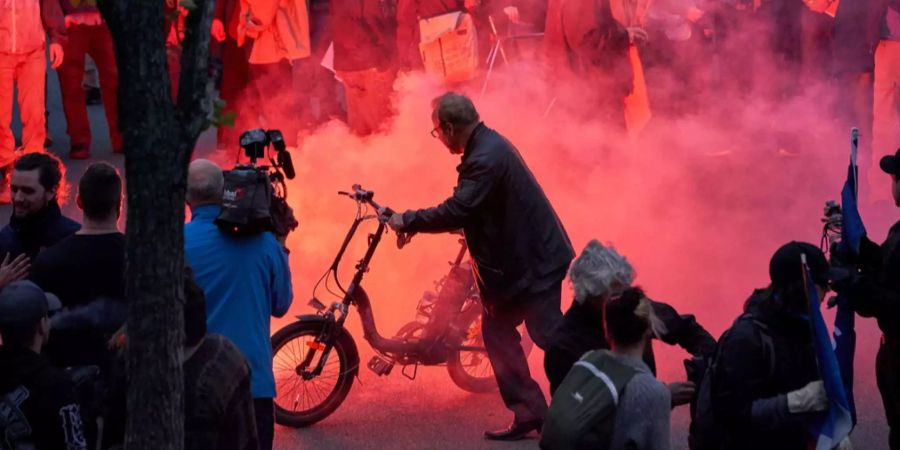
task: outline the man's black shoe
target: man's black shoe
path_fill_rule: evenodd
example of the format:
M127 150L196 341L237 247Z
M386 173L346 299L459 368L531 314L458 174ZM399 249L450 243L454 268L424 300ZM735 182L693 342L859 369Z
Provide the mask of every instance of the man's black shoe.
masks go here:
M511 441L520 440L526 437L530 432L535 431L540 432L543 424L543 420L532 420L534 421L520 422L514 422L506 429L495 431L486 431L484 434L485 439L489 440L506 441Z

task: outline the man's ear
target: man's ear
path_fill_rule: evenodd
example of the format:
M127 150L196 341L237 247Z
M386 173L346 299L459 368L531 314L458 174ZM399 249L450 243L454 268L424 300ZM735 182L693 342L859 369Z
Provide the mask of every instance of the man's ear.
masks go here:
M83 210L82 200L79 192L77 195L76 193L76 203L78 207L78 208Z

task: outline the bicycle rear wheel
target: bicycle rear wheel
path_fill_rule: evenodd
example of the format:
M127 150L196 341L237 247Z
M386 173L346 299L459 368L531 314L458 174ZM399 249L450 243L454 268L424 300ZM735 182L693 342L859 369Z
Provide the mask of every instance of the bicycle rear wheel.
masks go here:
M325 324L321 322L300 320L281 329L272 337L273 353L273 366L276 384L275 413L275 420L278 424L296 428L309 426L328 417L341 405L352 387L353 379L358 369L359 359L357 349L352 337L346 330L341 329L335 339L334 345L320 374L313 376L311 373L318 363L321 349L318 350L309 367L303 368L301 365L310 351L321 346L315 342Z

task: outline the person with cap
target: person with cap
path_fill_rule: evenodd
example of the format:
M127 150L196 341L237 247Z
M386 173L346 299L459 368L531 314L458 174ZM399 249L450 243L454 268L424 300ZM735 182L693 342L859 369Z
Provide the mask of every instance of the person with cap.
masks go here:
M803 450L810 448L809 419L828 408L828 400L819 374L811 336L808 315L809 306L801 255L805 255L820 300L828 289L830 268L822 251L814 245L800 242L790 242L777 250L770 261L769 269L771 284L765 289L756 290L745 303L744 312L722 336L711 376L712 409L721 424L725 448L736 450Z
M841 283L836 284L835 289L849 298L852 306L862 317L875 317L883 334L876 360L876 378L890 429L889 441L891 450L900 450L900 379L897 375L900 371L900 220L891 228L885 241L879 246L864 236L860 244L859 257L856 265L861 270L852 277ZM883 157L880 161L880 168L891 178L891 191L895 204L900 208L900 149L895 154Z
M556 332L554 342L546 351L544 363L552 395L578 359L588 351L611 348L604 330L604 306L609 299L621 297L625 292L635 291L643 298L645 293L639 288L631 286L636 275L629 261L610 246L605 246L596 240L591 240L573 263L569 272L576 299L565 314L561 325ZM716 341L696 320L693 315L681 315L671 306L662 302L648 300L654 314L653 336L670 345L679 345L694 356L709 357L715 352ZM676 382L669 385L674 405L684 404L690 401L694 391L693 383ZM653 374L657 373L652 347L648 345L644 357L644 362Z
M44 450L87 450L79 403L75 400L75 386L67 373L54 367L40 353L48 338L50 327L49 315L61 307L59 300L30 281L16 281L5 287L0 293L0 378L0 436L14 448L32 448Z

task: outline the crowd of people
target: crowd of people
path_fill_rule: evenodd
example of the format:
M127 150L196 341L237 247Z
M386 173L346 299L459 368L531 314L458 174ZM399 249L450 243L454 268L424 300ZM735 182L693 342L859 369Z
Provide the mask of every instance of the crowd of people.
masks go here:
M434 101L432 134L461 159L458 185L450 199L433 208L410 210L389 218L392 229L412 233L464 231L484 303L483 338L505 406L514 414L509 428L485 432L487 440L516 440L538 431L542 448L669 449L670 413L675 406L692 404L692 449L807 449L810 443L809 425L829 407L809 333L808 300L801 260L807 261L820 298L831 288L849 296L857 314L876 318L884 335L876 361L877 379L890 429L889 448L900 450L900 334L900 223L881 246L864 239L853 276L835 280L825 255L814 245L792 242L776 250L770 262L770 283L747 298L743 313L717 342L694 318L650 297L634 283L634 268L611 247L592 240L577 257L561 220L513 143L483 123L470 99L450 92ZM670 114L698 109L704 90L727 92L730 100L760 97L779 102L801 91L804 80L828 81L837 96L834 118L874 138L861 149L863 168L878 188L889 174L894 202L900 207L900 154L887 154L900 144L900 67L900 5L895 1L764 0L755 2L578 0L410 0L218 1L211 29L215 85L236 125L217 129L217 147L233 152L241 129L281 128L289 146L320 122L340 115L358 136L384 131L393 114L392 95L399 72L424 71L455 87L466 88L483 80L487 56L502 46L504 59L522 50L510 36L533 34L541 37L537 59L556 91L549 112L599 119L622 133L637 133L650 121L652 100L665 97ZM124 151L118 117L116 62L110 34L94 2L71 0L9 0L0 5L0 203L12 203L12 217L0 235L0 444L47 449L119 448L124 446L127 379L123 357L126 344L125 235L118 229L123 181L115 167L105 163L91 164L78 181L76 202L83 215L81 223L62 215L57 199L64 181L62 162L43 150L53 144L47 132L47 65L58 71L71 159L90 159L93 139L86 109L96 88L85 80L87 55L96 69L113 153ZM272 449L275 385L269 320L287 314L293 296L286 248L269 232L238 239L214 225L223 201L222 167L201 159L190 164L187 199L193 217L185 227L184 369L186 449ZM682 347L692 355L688 380L667 384L657 381L651 338ZM176 93L185 8L167 0L166 30L171 92ZM531 375L516 327L523 323L545 355L544 364L552 397L549 402ZM14 91L23 125L21 146L17 146L10 127ZM576 294L571 308L561 312L562 286L568 276ZM664 92L667 78L675 78L679 92ZM835 448L850 448L847 438Z
M692 405L691 449L806 449L814 441L808 427L830 406L810 335L809 307L831 289L849 297L855 312L876 319L884 334L875 369L890 429L889 448L900 449L896 327L900 302L900 224L894 226L882 246L863 238L852 275L839 277L819 247L799 242L786 243L770 258L768 286L752 293L734 324L717 341L690 315L681 314L668 304L650 299L634 282L636 272L627 259L610 246L591 240L577 258L561 221L516 147L499 133L484 125L471 99L451 91L433 101L432 134L462 160L454 195L436 207L410 210L387 217L390 228L408 233L464 232L484 307L482 334L501 394L514 419L508 428L484 433L488 440L518 440L538 431L542 448L668 449L671 445L670 418L672 407ZM63 215L57 202L64 181L62 162L50 153L36 152L22 155L12 163L11 186L13 209L9 224L0 231L0 368L0 431L9 445L48 449L122 448L125 441L127 373L123 356L128 343L125 266L126 238L117 226L122 211L123 181L116 168L106 163L91 163L77 182L76 204L82 212L81 224ZM200 158L189 165L186 199L193 215L185 226L184 327L185 445L191 449L269 449L273 448L275 384L270 337L270 319L288 313L293 295L286 247L270 231L240 237L214 224L224 200L223 168ZM651 339L683 347L691 354L686 381L665 384L658 380ZM550 382L550 403L531 375L516 327L524 322L534 342L545 351L544 367ZM900 207L900 151L879 160L879 169L891 179L891 195ZM574 301L565 315L560 311L563 281L568 277L574 289ZM809 293L805 267L816 288L816 296ZM851 449L848 437L832 448Z
M62 215L57 201L63 179L60 160L46 152L27 153L14 161L12 176L13 213L9 224L0 231L0 246L6 257L0 268L3 304L0 308L0 435L5 448L66 449L120 448L124 444L127 380L123 349L127 346L125 276L125 235L118 228L123 196L123 181L116 168L106 163L92 163L78 181L76 202L83 215L81 223ZM194 214L185 228L185 256L188 269L184 276L184 369L186 446L193 449L272 449L274 434L274 383L269 317L285 315L293 299L286 249L269 233L239 240L222 232L213 223L223 197L223 169L204 159L191 164L187 201Z

